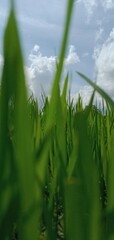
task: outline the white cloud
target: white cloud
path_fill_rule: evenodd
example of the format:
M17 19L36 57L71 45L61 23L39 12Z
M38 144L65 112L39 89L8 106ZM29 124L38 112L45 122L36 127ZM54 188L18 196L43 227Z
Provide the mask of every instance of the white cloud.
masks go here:
M48 57L46 56L42 56L42 53L40 51L40 47L37 45L35 45L29 56L29 59L31 63L31 67L33 71L35 77L35 71L39 71L37 72L41 73L49 71L47 72L53 72L53 70L55 66L56 56L52 56Z
M31 52L29 56L30 66L25 68L26 74L28 81L28 85L30 90L34 93L35 97L39 98L42 93L43 90L48 95L50 91L50 89L52 85L53 78L56 66L57 58L57 56L43 56L38 45L35 45ZM75 48L72 44L69 48L68 54L64 60L65 72L73 65L79 62L80 61L75 49Z
M106 41L101 47L95 48L93 58L94 56L95 62L96 74L96 78L98 85L102 88L114 99L114 30L113 28L109 35L108 39Z
M95 67L96 71L95 78L98 85L103 89L114 99L114 28L113 28L104 44L94 48L93 58L95 61ZM90 85L84 85L74 94L75 93L71 93L71 97L75 100L73 101L76 102L78 98L78 94L80 94L82 98L84 106L88 104L92 94L93 90ZM100 95L96 93L95 96L94 102L96 102L97 100L98 105L102 103L102 99Z
M79 56L77 55L74 45L70 45L68 55L65 60L65 64L66 66L69 65L75 64L79 62L80 62Z
M56 68L56 63L58 60L57 56L43 56L38 45L34 45L34 46L29 55L28 59L30 63L30 66L25 66L25 73L27 81L27 85L29 94L33 93L34 96L38 98L40 98L40 97L43 92L43 91L47 94L45 95L49 95L52 84L53 79ZM73 45L70 45L69 48L68 53L64 61L64 69L63 78L64 76L64 75L71 67L72 66L79 62L80 60ZM0 70L2 69L3 63L3 58L1 54L0 55Z

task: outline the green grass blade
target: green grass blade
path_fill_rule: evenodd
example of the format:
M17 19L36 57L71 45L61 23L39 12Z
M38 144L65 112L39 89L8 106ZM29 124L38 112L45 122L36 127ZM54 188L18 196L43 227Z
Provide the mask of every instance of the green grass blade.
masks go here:
M66 76L63 88L62 95L62 99L65 103L66 101L67 91L68 85L69 75L67 73L67 76Z
M14 104L14 126L15 130L14 135L14 142L15 150L14 148L15 156L15 162L17 178L17 186L18 194L20 205L20 209L18 209L18 218L17 220L19 224L19 232L21 239L26 240L32 239L36 239L37 235L37 212L35 198L36 198L35 193L35 175L34 170L33 145L33 141L31 137L31 126L29 120L27 104L27 96L26 91L24 71L20 43L19 39L17 25L13 8L10 13L10 14L5 32L4 41L4 62L3 77L3 81L6 85L9 90L9 94L5 95L5 98L9 97L8 102L9 105L12 98L12 104Z
M113 185L114 179L114 128L113 128L111 133L110 144L110 162L108 163L109 167L108 185L108 203L107 214L108 212L107 217L107 239L110 240L114 240L114 230L113 226L114 220L114 189Z
M99 227L100 217L100 206L99 193L98 178L96 166L92 158L91 146L87 131L87 118L85 112L81 112L75 115L74 128L74 148L73 150L74 154L72 154L69 163L68 174L68 178L65 185L65 223L66 239L75 239L77 238L81 240L88 239L96 240L100 239L100 231Z
M51 97L50 104L49 118L48 123L47 125L50 126L52 122L52 118L54 120L56 116L55 112L58 107L58 98L60 94L60 90L59 85L61 78L63 68L64 60L67 44L68 38L70 27L71 20L73 8L74 0L68 0L68 4L67 9L66 19L64 31L61 47L60 53L59 62L57 66L57 68L54 79L54 83L53 84Z
M97 91L105 100L105 101L109 103L113 110L114 110L114 103L110 96L103 90L91 80L81 73L79 72L76 73L82 78L93 87L95 91Z

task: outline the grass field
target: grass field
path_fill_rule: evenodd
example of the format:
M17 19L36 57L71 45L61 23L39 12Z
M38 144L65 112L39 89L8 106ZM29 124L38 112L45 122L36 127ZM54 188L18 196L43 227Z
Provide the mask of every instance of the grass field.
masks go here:
M32 97L28 98L25 78L24 73L24 67L19 37L14 8L11 9L4 36L4 63L1 82L0 93L0 239L5 240L30 240L45 239L52 240L56 239L75 240L114 240L114 231L113 227L114 219L114 165L114 103L107 94L89 79L80 73L78 73L81 77L93 87L93 92L88 106L83 107L83 99L79 96L76 104L67 100L67 96L68 74L66 77L62 91L60 91L60 84L64 60L73 8L73 0L69 0L64 31L59 60L53 83L50 101L45 96L43 108L41 110L37 101ZM99 109L93 103L95 91L99 93L103 99L101 109Z

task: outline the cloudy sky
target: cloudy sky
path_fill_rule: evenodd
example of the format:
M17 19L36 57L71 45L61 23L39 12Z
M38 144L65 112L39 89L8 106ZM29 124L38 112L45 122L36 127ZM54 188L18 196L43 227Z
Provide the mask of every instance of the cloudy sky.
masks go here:
M80 92L85 102L88 100L91 94L91 88L83 80L76 76L75 71L80 71L92 79L97 81L100 86L107 91L110 96L114 99L114 0L77 0L77 2L75 1L72 21L72 25L69 38L65 60L63 78L68 70L70 74L70 80L69 84L72 97L76 98L78 92ZM34 93L35 96L39 98L42 91L49 95L55 68L55 63L58 56L63 32L66 9L67 5L67 0L15 0L16 4L16 9L22 46L24 58L26 75L29 87ZM3 53L3 34L9 11L9 0L2 0L0 4L0 65L2 65Z

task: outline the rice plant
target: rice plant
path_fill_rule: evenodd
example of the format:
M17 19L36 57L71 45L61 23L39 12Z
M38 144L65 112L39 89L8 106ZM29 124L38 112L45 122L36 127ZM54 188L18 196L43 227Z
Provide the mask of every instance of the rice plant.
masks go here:
M4 65L1 79L0 94L0 238L4 240L34 240L41 239L92 240L114 240L114 234L113 226L114 218L114 192L113 188L114 174L114 165L113 161L114 151L114 103L110 97L101 89L89 79L79 72L78 74L93 87L93 93L90 99L88 106L83 107L83 100L80 95L76 104L67 98L67 88L69 79L69 75L66 76L62 92L60 90L60 83L70 26L74 0L69 0L65 27L58 65L55 74L50 100L45 96L43 107L39 109L39 103L32 97L28 98L24 70L24 66L21 49L14 7L14 5L11 9L4 35ZM103 97L103 102L100 110L93 102L96 90ZM103 106L106 102L106 107Z

